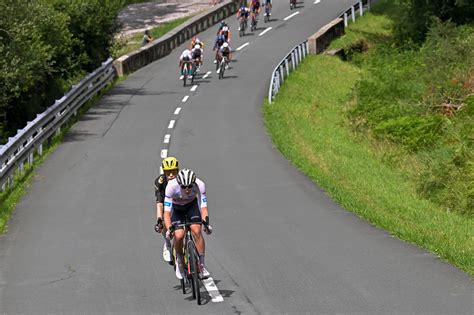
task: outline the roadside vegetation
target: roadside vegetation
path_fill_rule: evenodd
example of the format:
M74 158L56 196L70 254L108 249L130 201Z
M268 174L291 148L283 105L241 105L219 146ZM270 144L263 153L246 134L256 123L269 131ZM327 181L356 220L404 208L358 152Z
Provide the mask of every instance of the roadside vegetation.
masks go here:
M328 56L309 56L286 81L273 104L264 106L264 117L267 128L277 146L290 161L327 191L341 205L404 240L414 243L435 253L473 275L474 271L474 108L474 29L472 23L473 4L459 2L463 10L446 6L425 8L433 14L423 13L425 23L413 25L409 22L413 12L421 10L419 0L398 1L382 0L373 10L346 28L346 35L332 43L331 48L344 48L346 60ZM443 16L440 12L452 12Z
M120 53L119 49L126 49L115 41L115 35L121 29L117 19L118 12L128 4L142 2L138 0L36 0L32 1L0 1L0 145L6 143L9 137L14 135L38 114L50 106L75 84L81 80L87 72L91 72L110 56ZM0 193L0 234L5 232L8 220L14 208L27 189L35 175L34 171L59 144L69 128L101 97L96 97L81 108L76 118L71 120L51 142L46 145L42 157L35 154L33 166L25 166L24 172L18 172L15 176L15 185ZM170 22L153 29L152 36L156 39L185 21L187 17ZM132 44L128 49L136 49Z
M113 58L117 58L133 51L141 47L143 37L144 33L140 33L129 37L121 37L116 39L113 46L111 51ZM168 22L166 22L156 27L150 29L150 34L153 39L157 39L159 38L176 27L182 24L197 14L194 14Z

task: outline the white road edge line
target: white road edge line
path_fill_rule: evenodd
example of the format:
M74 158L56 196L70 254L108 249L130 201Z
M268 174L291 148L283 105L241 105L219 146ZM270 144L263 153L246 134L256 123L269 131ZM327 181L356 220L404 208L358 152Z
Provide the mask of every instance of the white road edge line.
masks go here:
M190 90L192 92L193 92L197 89L198 85L194 85Z
M264 35L264 34L272 29L272 27L269 27L267 28L262 32L257 36L260 36Z
M174 113L174 115L178 115L180 113L181 109L181 107L177 107Z
M170 129L174 128L175 120L172 120L169 122L168 129Z
M224 300L224 299L220 293L212 277L210 277L207 279L202 280L203 283L207 291L211 297L212 302L216 303L225 301Z
M283 19L286 21L293 17L294 16L300 13L299 12L299 11L296 12L290 15Z
M161 158L166 158L167 156L168 150L166 149L162 149L161 152L161 156L160 154Z
M189 97L188 95L187 95L183 97L182 101L183 103L187 101Z
M164 143L166 143L166 144L170 142L170 139L171 135L170 134L166 134L164 137Z
M239 51L245 47L249 45L249 42L246 43L237 48L236 51Z

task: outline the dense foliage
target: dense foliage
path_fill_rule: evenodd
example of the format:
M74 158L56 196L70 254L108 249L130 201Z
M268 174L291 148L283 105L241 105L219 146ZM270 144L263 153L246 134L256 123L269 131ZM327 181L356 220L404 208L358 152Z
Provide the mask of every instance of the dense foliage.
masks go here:
M93 70L108 58L113 37L119 26L116 18L118 11L131 0L56 0L9 1L0 0L0 143L5 142L8 136L13 135L38 113L43 111L68 90L73 82L77 82L85 73Z
M449 211L454 211L470 216L474 215L474 27L469 24L457 24L451 21L444 21L431 15L431 24L423 36L424 40L418 45L413 45L414 39L409 34L407 41L400 41L399 35L378 43L369 54L352 57L368 73L356 86L357 102L348 113L352 126L359 131L367 131L376 139L394 144L399 148L399 163L407 160L400 157L412 156L417 163L413 165L417 189L421 195L442 205ZM452 12L451 19L461 22L473 17L457 10L462 2L450 1L457 5L451 6L451 11L447 8L449 1L437 1L446 5L438 7L439 12ZM418 4L409 15L420 9L422 3L427 4L427 10L436 11L433 6L436 1L419 1L411 0L411 4ZM473 6L465 2L466 7Z

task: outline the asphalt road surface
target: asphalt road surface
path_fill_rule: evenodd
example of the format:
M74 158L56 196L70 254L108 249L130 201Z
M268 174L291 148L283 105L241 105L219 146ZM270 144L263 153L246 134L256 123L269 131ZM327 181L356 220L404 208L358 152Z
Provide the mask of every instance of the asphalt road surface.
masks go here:
M0 313L13 314L84 314L210 314L297 313L322 314L473 314L473 283L469 276L427 252L390 236L336 205L325 193L286 161L273 146L263 126L261 108L273 69L289 50L346 9L355 0L304 1L292 12L286 3L275 3L272 22L265 25L261 16L259 30L240 39L237 34L237 19L228 18L233 34L231 45L234 49L249 43L234 54L234 61L223 80L218 80L210 51L217 27L202 33L201 38L206 44L204 65L193 92L178 80L178 57L183 47L164 58L138 71L116 86L74 126L66 139L38 171L38 176L12 216L8 233L0 238ZM180 290L172 268L162 261L162 239L154 232L155 206L153 182L158 172L163 149L181 160L183 166L191 167L206 182L213 235L207 237L206 263L216 286L211 295L203 288L203 305L199 306ZM300 12L288 20L283 19L294 12ZM168 133L171 142L163 143ZM273 27L260 37L267 26Z

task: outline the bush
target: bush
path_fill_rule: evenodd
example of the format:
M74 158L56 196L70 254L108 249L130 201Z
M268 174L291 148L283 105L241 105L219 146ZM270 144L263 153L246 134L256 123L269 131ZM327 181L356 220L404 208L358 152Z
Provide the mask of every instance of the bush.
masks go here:
M449 211L453 211L469 216L474 215L474 98L474 27L467 25L458 26L452 22L443 22L439 19L432 19L431 27L426 33L426 39L420 46L399 46L397 42L383 40L368 54L361 58L357 58L357 64L367 71L355 89L356 102L347 112L349 122L355 130L373 135L376 140L390 141L398 146L400 155L411 155L423 166L412 173L418 174L414 181L420 195L441 205Z

